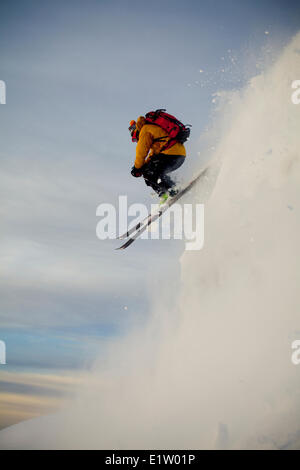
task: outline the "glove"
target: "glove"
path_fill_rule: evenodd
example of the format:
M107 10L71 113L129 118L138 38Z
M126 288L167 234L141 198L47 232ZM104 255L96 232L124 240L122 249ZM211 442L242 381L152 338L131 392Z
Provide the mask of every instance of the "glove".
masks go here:
M137 169L134 165L131 170L131 175L135 177L141 177L142 175L142 171L141 169Z

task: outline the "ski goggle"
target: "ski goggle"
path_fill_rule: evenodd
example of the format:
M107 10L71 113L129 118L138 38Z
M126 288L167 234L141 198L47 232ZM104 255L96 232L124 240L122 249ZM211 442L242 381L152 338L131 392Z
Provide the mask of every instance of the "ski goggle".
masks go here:
M136 123L133 119L131 122L130 120L130 125L128 129L129 129L131 135L132 141L132 142L136 142L138 141L138 137L139 133L137 129L136 128Z

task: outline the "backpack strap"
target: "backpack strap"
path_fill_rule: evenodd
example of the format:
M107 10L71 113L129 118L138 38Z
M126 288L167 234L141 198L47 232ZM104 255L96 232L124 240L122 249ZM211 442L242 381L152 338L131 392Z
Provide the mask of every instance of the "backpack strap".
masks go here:
M168 138L168 136L164 136L162 137L153 139L153 142L163 142L167 140Z

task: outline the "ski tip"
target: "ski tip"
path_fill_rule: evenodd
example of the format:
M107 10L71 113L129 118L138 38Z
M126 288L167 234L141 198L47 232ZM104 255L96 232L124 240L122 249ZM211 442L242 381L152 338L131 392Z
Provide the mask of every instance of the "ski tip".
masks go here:
M127 248L129 246L134 242L134 239L129 239L128 241L119 247L117 248L114 249L116 250L123 250Z

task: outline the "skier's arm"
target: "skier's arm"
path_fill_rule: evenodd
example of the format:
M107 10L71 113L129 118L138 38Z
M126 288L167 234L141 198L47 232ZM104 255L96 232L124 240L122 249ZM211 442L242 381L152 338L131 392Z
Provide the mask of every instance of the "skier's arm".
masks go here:
M154 154L154 149L153 151L152 147L145 161L146 164L151 158Z
M139 140L137 144L136 151L136 157L134 166L138 169L142 167L144 165L145 161L153 142L153 138L151 134L145 130L143 128L140 133Z

